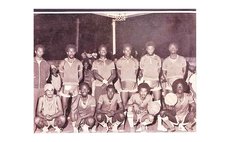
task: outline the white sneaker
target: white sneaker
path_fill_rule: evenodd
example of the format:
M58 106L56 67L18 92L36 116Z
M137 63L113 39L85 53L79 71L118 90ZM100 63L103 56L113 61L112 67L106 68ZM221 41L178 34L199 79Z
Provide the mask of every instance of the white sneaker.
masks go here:
M74 132L74 133L78 133L79 131L77 130L79 129L74 126L73 128Z
M48 131L48 126L47 128L46 126L42 128L42 133L48 133L49 129Z
M118 132L117 126L112 126L112 132Z
M166 132L167 130L162 124L158 124L157 129L159 131L161 131Z
M55 132L60 133L61 133L61 129L57 127L53 127L55 128Z
M181 131L187 131L181 122L178 126L178 130Z

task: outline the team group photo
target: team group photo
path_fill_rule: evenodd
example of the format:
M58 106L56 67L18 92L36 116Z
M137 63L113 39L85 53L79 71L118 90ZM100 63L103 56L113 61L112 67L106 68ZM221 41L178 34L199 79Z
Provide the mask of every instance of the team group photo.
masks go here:
M34 9L34 45L33 50L34 70L34 107L33 116L34 120L33 129L34 133L127 133L150 132L196 132L196 101L197 99L196 90L196 10L192 9L174 10L106 10L59 10L53 11L49 9Z

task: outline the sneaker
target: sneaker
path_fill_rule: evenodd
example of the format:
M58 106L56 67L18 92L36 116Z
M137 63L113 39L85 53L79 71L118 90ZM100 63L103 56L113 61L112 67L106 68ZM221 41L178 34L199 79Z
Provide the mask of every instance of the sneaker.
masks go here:
M42 133L48 133L49 130L48 127L43 127L42 129Z
M61 129L57 127L53 127L55 128L55 132L60 133L61 133Z
M157 129L159 131L161 131L166 132L167 130L162 124L158 124Z

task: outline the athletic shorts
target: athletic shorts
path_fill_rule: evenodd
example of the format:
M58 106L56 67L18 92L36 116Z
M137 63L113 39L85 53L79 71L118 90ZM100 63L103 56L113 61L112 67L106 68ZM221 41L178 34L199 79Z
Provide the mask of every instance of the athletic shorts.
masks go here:
M71 97L70 92L72 95L72 97L74 97L78 95L79 93L79 86L77 85L63 85L63 86L60 92L59 93L60 96L67 97Z
M158 80L153 81L149 80L145 80L143 81L149 85L151 89L149 90L154 91L158 91L162 89Z
M132 93L137 92L137 83L132 81L122 81L121 84L121 89L122 87L121 92L134 92Z

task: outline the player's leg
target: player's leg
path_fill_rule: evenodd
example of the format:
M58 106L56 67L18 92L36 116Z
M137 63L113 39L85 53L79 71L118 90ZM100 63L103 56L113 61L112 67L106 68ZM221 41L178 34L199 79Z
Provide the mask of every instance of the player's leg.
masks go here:
M107 119L105 115L105 114L98 113L97 115L96 113L96 119L99 124L103 127L107 129L105 130L108 130L108 127L106 121L107 123Z
M175 127L173 123L177 123L177 120L175 116L174 112L167 110L162 110L160 113L161 116L164 123L166 124L168 131L175 131Z
M195 120L195 116L196 116L194 112L189 112L186 116L184 120L185 125L186 123L185 127L187 131L193 131L193 126L195 125L196 121Z
M137 116L135 112L134 113L133 108L131 105L129 108L128 106L127 117L127 118L131 131L135 131L135 129L134 125L136 125L136 124L138 120L137 121Z
M93 117L89 117L85 119L83 125L82 126L83 132L89 132L89 128L92 128L93 127L95 123L95 119Z
M35 117L35 122L36 126L40 129L42 129L43 134L44 133L48 132L48 125L47 121L39 117Z
M140 120L141 130L142 131L146 131L147 129L147 125L152 124L154 120L154 116L153 115L145 114L145 116L144 114Z
M117 129L120 124L125 120L125 117L124 113L119 113L115 114L112 118L112 124L113 122L112 127L112 131L117 132L118 130Z
M55 117L54 123L54 127L56 132L61 132L61 130L63 127L66 121L66 117L62 115L63 116L60 116L56 118Z

